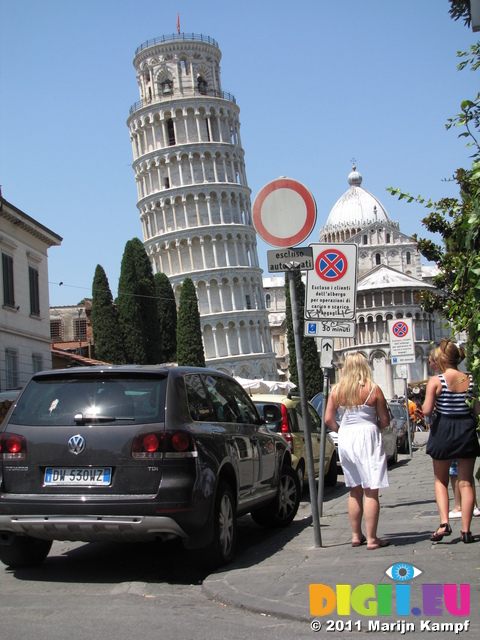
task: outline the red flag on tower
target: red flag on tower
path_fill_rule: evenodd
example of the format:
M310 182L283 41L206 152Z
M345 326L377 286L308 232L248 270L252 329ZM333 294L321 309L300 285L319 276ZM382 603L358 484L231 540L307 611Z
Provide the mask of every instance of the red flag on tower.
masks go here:
M180 24L179 13L177 13L177 31L179 35L180 33Z

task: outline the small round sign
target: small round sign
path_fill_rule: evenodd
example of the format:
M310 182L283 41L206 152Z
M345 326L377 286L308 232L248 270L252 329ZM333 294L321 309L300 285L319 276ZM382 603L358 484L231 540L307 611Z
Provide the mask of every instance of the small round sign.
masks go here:
M323 280L329 282L333 282L339 280L346 274L348 266L348 262L346 257L340 250L331 248L324 251L319 254L315 262L315 269L319 277Z
M397 321L399 322L394 323L392 329L392 330L394 334L397 338L401 338L405 337L408 333L408 326L405 322L401 321Z
M262 188L255 199L253 206L253 224L260 237L267 243L276 247L290 247L300 244L309 236L315 226L317 213L315 200L309 190L302 184L290 178L280 178L269 183Z

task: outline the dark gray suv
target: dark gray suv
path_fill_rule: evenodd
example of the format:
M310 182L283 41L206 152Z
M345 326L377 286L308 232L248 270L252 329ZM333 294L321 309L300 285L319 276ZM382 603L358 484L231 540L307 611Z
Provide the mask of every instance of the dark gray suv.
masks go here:
M184 367L127 366L79 368L38 373L30 380L0 429L0 561L13 567L39 565L48 555L53 540L86 541L139 541L180 537L187 549L196 550L204 565L219 566L233 560L236 536L236 518L250 512L256 522L265 526L287 526L296 515L300 498L300 485L291 465L291 456L285 439L267 429L246 392L234 379L217 371Z

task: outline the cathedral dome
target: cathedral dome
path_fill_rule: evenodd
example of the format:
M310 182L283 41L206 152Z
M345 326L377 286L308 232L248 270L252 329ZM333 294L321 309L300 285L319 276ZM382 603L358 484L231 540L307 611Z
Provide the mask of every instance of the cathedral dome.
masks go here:
M362 175L357 171L354 164L353 170L348 177L350 188L341 196L332 209L324 226L320 231L320 241L326 240L328 234L333 234L344 231L348 231L350 235L357 232L368 225L375 222L392 222L387 212L378 199L362 187Z

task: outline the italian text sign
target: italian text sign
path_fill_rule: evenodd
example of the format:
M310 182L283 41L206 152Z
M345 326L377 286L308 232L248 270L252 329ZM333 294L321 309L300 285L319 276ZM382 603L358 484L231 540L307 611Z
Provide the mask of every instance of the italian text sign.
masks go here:
M313 250L313 260L314 268L307 272L305 315L305 320L351 320L355 319L356 298L357 245L329 244L320 243L310 245Z

